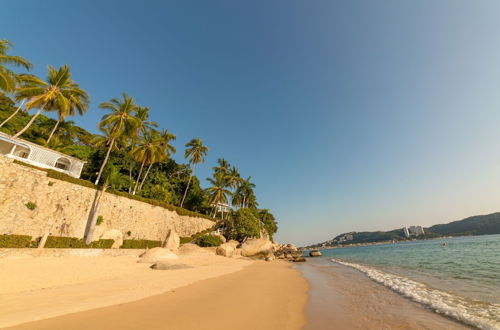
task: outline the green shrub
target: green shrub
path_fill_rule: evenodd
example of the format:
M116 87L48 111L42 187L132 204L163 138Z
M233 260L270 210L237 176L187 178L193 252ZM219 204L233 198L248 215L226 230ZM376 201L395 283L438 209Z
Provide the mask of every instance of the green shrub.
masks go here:
M130 236L131 236L132 231L131 233L130 229L128 232L127 230L127 235Z
M207 229L202 231L192 235L193 236L185 237L180 237L180 243L181 245L187 243L192 242L201 237L202 236L206 235L213 231L213 228L209 228Z
M148 240L124 240L122 245L121 248L128 249L143 249L150 248L158 247L162 246L160 241Z
M32 241L32 237L31 236L23 235L10 235L4 234L6 235L0 235L0 248L25 248L36 247L36 242Z
M44 248L86 248L109 249L114 244L114 240L110 239L104 239L92 242L89 245L85 244L84 240L82 239L71 237L65 237L49 236L45 244Z
M48 186L53 186L54 184L54 182L53 181L49 181L48 184Z
M96 221L96 225L99 225L103 223L104 222L104 218L102 216L98 216Z
M195 240L195 243L200 246L203 247L211 247L218 246L222 244L222 240L219 236L213 235L204 235L206 236L202 236Z
M31 202L29 202L26 204L25 204L28 209L33 210L38 206L34 203L30 201Z

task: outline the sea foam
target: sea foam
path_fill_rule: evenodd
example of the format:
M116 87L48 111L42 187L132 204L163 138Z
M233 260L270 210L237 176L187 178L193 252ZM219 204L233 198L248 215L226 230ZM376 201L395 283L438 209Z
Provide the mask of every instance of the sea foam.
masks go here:
M500 329L500 304L491 304L479 301L471 300L439 290L431 288L426 285L405 277L400 276L384 272L374 268L354 263L331 259L334 262L354 268L364 273L371 279L386 286L404 296L424 305L438 313L457 320L463 323L482 329Z

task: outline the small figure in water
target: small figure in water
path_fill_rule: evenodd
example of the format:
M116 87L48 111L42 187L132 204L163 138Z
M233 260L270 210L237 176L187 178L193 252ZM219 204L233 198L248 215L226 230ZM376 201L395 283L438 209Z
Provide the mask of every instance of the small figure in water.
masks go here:
M447 242L443 242L442 244L441 242L441 246L448 246L448 243Z

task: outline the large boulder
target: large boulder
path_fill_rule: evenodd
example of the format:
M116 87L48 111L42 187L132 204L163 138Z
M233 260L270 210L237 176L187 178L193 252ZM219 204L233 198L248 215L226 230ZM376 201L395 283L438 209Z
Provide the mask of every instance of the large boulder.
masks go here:
M176 233L174 229L171 229L168 234L166 239L163 245L163 247L168 249L172 251L177 251L180 245L180 238L178 234Z
M245 257L258 258L264 258L264 259L273 255L273 244L271 241L262 239L250 239L242 244L241 249L241 255Z
M162 262L154 264L149 268L156 270L171 270L186 269L191 268L193 267L185 264L177 264Z
M309 252L309 256L312 257L317 257L322 256L321 252L318 250L313 250Z
M140 255L141 260L140 258L139 262L144 263L153 263L165 260L171 260L176 259L179 257L177 255L170 250L166 248L157 247L155 248L149 249L144 252L144 253Z
M185 243L187 244L183 244L179 249L178 252L181 256L202 257L213 255L213 251L208 248L202 248L199 246L195 244L189 243Z
M118 249L123 243L123 236L121 231L116 229L111 229L105 232L98 238L103 239L110 239L114 240L114 242L111 248L114 249Z
M224 243L217 247L216 252L217 255L219 255L227 257L232 257L235 250L235 248L234 244L228 243Z

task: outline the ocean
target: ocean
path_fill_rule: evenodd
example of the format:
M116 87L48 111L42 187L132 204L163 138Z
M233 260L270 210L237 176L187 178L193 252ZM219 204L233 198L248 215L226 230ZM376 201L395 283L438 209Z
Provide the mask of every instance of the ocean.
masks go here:
M422 304L438 313L475 327L483 329L500 329L500 235L461 237L380 245L350 247L322 250L323 258L329 258L333 262L348 266L358 270L373 280L412 300ZM444 247L441 243L448 243Z

